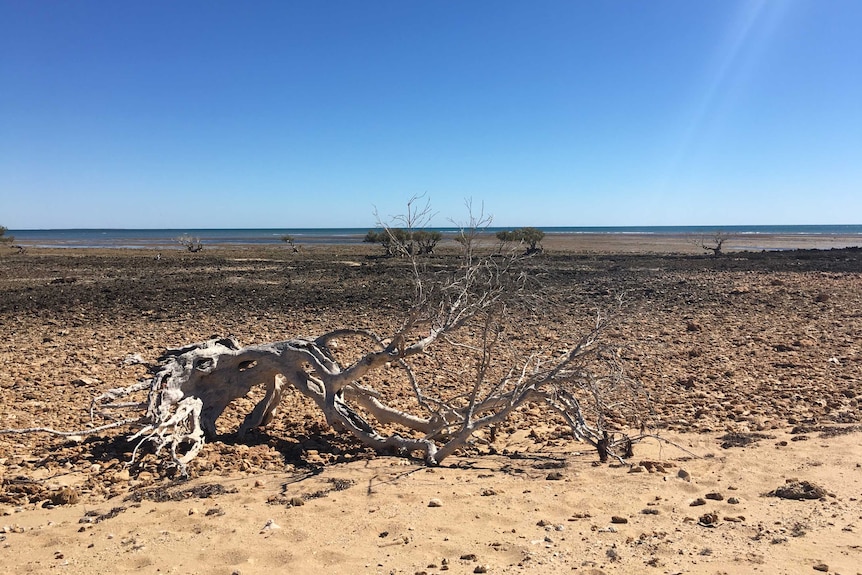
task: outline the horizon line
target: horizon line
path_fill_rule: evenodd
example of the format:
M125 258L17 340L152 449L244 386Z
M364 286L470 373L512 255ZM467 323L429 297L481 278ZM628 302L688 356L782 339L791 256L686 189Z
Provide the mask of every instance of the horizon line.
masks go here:
M272 227L268 226L258 227L55 227L5 228L9 232L68 231L183 231L248 230L289 230L300 231L380 229L384 226L375 225L373 226L333 226L299 227L284 226ZM657 228L702 228L719 229L723 228L808 227L861 227L862 223L829 223L803 224L782 223L778 224L669 224L577 225L497 225L484 226L480 229L487 229L520 228L531 227L544 230L558 229ZM415 229L460 229L460 226L448 225L446 226L423 226ZM394 228L400 226L388 226Z

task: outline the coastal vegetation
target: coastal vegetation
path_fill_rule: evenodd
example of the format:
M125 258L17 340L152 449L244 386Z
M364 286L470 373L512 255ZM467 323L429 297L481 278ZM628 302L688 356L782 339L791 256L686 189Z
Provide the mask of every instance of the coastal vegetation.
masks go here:
M436 246L443 239L442 232L435 230L407 230L400 228L385 228L378 230L369 230L363 241L367 243L378 243L383 247L385 255L389 257L395 256L404 257L415 255L425 255L432 254Z
M7 235L8 229L7 227L0 225L0 243L10 243L14 241L14 236L10 235Z
M285 234L281 236L281 241L289 245L294 253L298 253L299 249L298 245L296 244L294 236L289 234Z
M540 242L544 239L545 232L539 229L532 227L523 227L513 230L504 230L496 233L496 237L502 244L516 242L526 244L526 254L542 253L543 249Z
M184 234L179 237L175 240L188 251L194 253L199 252L203 250L203 244L200 238L192 236L188 234Z

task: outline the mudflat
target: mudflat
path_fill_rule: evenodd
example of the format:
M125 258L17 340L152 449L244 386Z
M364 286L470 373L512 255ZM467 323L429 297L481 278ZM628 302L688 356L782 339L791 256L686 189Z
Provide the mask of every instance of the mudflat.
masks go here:
M727 245L727 254L713 258L683 238L556 237L545 240L546 252L524 264L549 302L535 333L543 346L565 348L601 309L610 309L623 297L618 323L605 336L620 346L628 371L650 393L652 430L659 438L636 443L631 461L600 464L594 449L572 440L561 423L528 407L507 427L432 468L409 458L377 454L327 427L318 412L297 394L289 394L273 423L239 443L232 434L260 394L237 400L219 420L219 433L189 465L190 479L179 479L152 454L139 455L138 465L128 468L134 447L122 429L72 440L44 434L0 435L0 544L3 573L313 573L624 573L862 573L862 422L862 249L848 247L854 238L813 245L811 239L770 237L768 246ZM62 430L86 429L90 399L107 389L131 385L148 373L130 357L153 363L164 349L226 334L247 345L315 334L342 327L362 327L389 334L399 323L412 295L406 262L380 257L374 245L301 248L218 246L201 252L134 250L1 249L0 254L0 428L49 427ZM450 265L453 248L442 246L434 265Z

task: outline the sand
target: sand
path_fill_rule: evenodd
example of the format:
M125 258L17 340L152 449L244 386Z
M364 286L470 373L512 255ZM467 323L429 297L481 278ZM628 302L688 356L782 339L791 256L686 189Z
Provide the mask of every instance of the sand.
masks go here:
M551 309L542 336L551 345L564 345L595 307L624 292L629 302L623 322L608 337L625 346L628 368L655 397L655 438L638 443L630 462L599 464L595 451L568 438L558 423L528 408L511 428L430 469L415 460L376 454L325 427L321 417L294 395L267 429L240 444L230 436L254 399L241 399L219 422L220 438L207 444L191 467L192 479L180 481L148 454L138 468L126 469L133 445L111 432L81 442L43 435L0 435L0 573L464 573L862 573L862 456L859 397L862 391L862 258L860 250L733 252L721 258L696 256L660 243L552 238L532 269L564 307ZM1 250L0 261L0 399L0 428L46 425L69 430L86 425L89 398L107 388L134 383L146 370L124 360L131 353L152 362L163 348L229 333L247 344L360 324L384 332L398 321L397 264L373 258L374 246L309 248L296 255L282 248L208 249L195 255L169 250L158 259L144 250ZM767 495L797 481L816 486L815 498L798 500Z

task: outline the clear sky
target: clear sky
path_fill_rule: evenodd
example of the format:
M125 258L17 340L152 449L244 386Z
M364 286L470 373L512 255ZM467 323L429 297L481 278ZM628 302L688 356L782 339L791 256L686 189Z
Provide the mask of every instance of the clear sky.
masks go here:
M42 228L365 227L374 224L374 207L384 216L400 212L410 195L426 193L438 213L437 226L464 219L464 199L483 206L499 226L810 224L862 224L862 0L601 0L182 1L0 0L0 223L12 229Z

